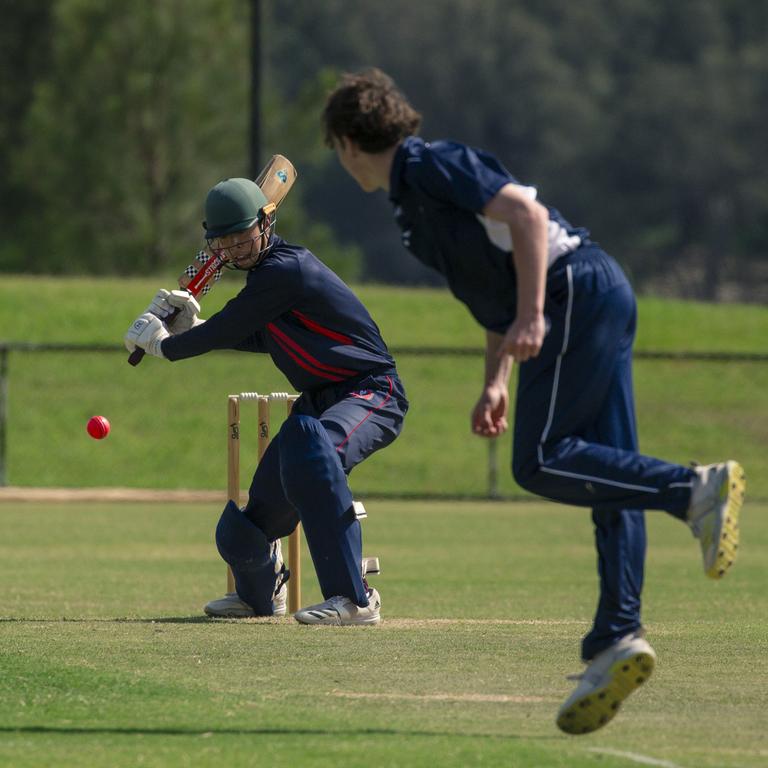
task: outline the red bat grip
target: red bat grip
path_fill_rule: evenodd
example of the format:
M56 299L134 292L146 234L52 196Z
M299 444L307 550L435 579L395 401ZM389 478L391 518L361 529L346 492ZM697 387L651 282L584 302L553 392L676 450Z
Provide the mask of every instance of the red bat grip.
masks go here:
M215 252L200 269L185 289L193 296L198 296L207 283L214 277L217 271L222 267L224 260L220 254ZM132 353L130 353L128 360L129 364L135 367L139 364L145 355L145 350L137 346ZM182 310L178 307L165 318L161 318L166 322L172 320Z

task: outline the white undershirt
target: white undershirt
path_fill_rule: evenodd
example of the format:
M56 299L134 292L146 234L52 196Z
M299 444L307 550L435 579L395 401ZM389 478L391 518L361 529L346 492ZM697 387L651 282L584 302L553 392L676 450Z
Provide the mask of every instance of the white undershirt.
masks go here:
M566 229L557 222L550 219L548 223L548 267L552 265L558 258L576 249L581 243L581 238L577 235L569 235ZM478 219L485 229L489 239L495 246L504 251L511 253L513 249L511 234L509 225L505 222L490 218L481 214L476 214ZM520 185L515 185L528 197L535 200L537 196L537 191L535 187Z

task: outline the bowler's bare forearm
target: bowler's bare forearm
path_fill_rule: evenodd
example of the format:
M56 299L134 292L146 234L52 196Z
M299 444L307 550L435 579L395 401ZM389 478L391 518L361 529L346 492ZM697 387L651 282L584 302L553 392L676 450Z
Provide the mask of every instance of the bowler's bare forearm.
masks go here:
M499 352L505 335L495 333L490 331L486 331L485 377L485 386L507 389L512 370L513 362L513 358L508 355L500 355Z

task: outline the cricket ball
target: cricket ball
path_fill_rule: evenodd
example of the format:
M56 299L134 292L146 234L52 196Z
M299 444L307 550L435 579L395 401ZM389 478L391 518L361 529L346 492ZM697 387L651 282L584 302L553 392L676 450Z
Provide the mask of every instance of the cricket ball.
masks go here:
M93 438L98 440L106 438L110 431L110 423L105 417L96 415L90 418L87 423L87 433Z

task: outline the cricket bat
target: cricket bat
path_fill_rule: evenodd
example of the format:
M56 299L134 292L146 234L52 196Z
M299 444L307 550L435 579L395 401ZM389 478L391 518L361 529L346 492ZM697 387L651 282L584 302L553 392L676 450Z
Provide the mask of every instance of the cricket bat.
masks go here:
M224 261L221 254L206 248L197 254L197 264L190 264L178 278L179 288L189 291L195 297L207 294L216 280L220 279ZM298 174L292 163L283 155L275 154L264 167L255 181L274 208L278 208L294 184ZM133 366L139 365L146 352L138 346L129 356L128 361ZM165 319L172 319L175 313Z
M278 207L291 189L297 177L297 171L291 162L283 155L275 154L264 167L255 181L269 201Z

